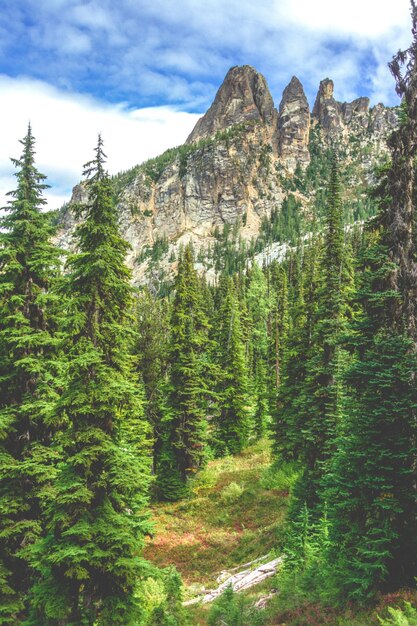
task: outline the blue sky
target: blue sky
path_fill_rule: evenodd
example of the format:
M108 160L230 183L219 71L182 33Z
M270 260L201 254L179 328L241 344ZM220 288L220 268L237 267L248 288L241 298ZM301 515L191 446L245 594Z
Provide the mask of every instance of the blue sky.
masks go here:
M79 178L83 162L89 159L98 132L102 132L107 148L110 172L119 171L184 141L197 119L209 106L228 69L233 65L250 64L265 75L277 107L284 88L294 74L299 77L312 105L321 78L332 77L335 83L335 95L340 100L349 100L362 95L370 96L372 105L380 101L390 105L398 103L386 64L398 48L408 46L411 37L408 0L352 0L348 3L334 0L92 0L0 0L0 137L0 203L4 204L3 193L14 186L9 156L19 156L20 148L17 139L23 136L29 118L37 141L38 164L53 186L47 195L51 207L59 206Z

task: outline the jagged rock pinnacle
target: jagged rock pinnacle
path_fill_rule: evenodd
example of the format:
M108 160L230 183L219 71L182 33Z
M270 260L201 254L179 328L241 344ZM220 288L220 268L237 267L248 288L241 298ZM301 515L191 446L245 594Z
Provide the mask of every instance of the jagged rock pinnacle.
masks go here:
M334 84L332 80L327 78L320 82L319 90L314 105L312 115L321 125L325 130L330 131L340 128L342 124L342 117L339 103L337 103L333 96L334 88Z
M349 103L346 102L342 103L336 101L333 95L334 89L334 84L331 79L327 78L320 82L320 85L313 109L312 116L316 121L320 123L325 132L331 135L338 134L345 124L349 124L354 116L361 119L362 126L366 126L368 122L367 117L369 110L369 98L365 97L358 98Z
M308 147L310 123L310 114L309 105L302 85L298 78L293 76L290 82L283 92L282 100L279 109L278 132L279 153L282 160L289 170L294 171L298 162L302 166L307 165L310 159Z
M217 131L226 129L234 125L250 120L259 120L272 125L276 124L277 113L265 78L252 67L247 65L231 67L217 93L213 103L207 112L198 122L186 142L191 143L203 138L214 135Z

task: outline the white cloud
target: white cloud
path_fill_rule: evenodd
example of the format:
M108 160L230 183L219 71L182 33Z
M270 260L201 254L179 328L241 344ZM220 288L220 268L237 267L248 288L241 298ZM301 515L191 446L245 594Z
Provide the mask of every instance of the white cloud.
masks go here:
M249 63L265 74L274 96L278 100L287 80L295 73L304 84L309 100L313 100L320 80L327 75L335 79L336 90L341 98L364 95L379 98L381 77L387 76L386 103L394 104L396 100L385 66L396 50L409 46L411 25L408 0L351 0L343 2L335 0L227 0L206 0L203 6L200 0L43 0L16 0L0 17L5 22L4 37L0 37L0 51L4 47L3 71L16 72L41 78L48 83L68 87L80 92L93 92L104 100L110 93L112 99L127 99L131 106L179 102L187 111L208 108L217 88L230 66ZM25 17L30 12L30 28Z
M48 176L48 183L53 187L45 194L50 208L56 208L69 198L72 186L80 180L83 164L92 158L98 132L102 133L108 160L108 170L112 174L131 167L162 152L169 147L183 143L197 120L198 115L178 111L168 106L130 110L124 104L110 105L80 94L63 92L42 82L24 78L14 79L0 75L0 135L2 139L0 151L0 206L4 206L6 192L15 188L14 168L8 157L20 157L22 148L18 141L26 134L27 125L30 120L36 141L36 163L39 170Z
M276 11L279 16L309 30L321 31L331 36L338 34L364 37L368 39L379 38L397 27L410 29L410 5L409 0L398 0L394 3L390 0L349 0L349 2L342 2L334 0L275 0Z

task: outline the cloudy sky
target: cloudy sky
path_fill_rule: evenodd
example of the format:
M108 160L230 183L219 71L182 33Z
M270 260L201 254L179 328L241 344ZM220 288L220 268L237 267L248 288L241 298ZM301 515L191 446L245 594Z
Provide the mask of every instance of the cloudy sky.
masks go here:
M336 99L347 101L366 94L374 105L380 101L390 106L398 103L386 64L397 50L408 46L411 38L408 0L194 0L0 0L0 206L5 204L5 192L14 188L13 167L8 158L20 156L21 148L18 139L24 137L29 119L37 142L37 166L47 177L51 188L47 193L50 208L56 208L69 198L71 188L80 178L83 163L90 159L98 132L102 133L107 151L109 172L116 173L183 142L198 118L209 106L228 69L233 65L250 64L265 75L277 106L284 88L294 74L299 77L312 105L321 78L334 78Z

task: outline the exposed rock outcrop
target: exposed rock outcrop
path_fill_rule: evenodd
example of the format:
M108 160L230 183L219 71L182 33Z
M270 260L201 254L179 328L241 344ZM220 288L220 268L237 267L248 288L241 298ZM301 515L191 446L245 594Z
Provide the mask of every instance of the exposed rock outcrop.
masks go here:
M187 143L192 143L204 138L212 136L219 130L223 130L250 120L263 122L274 132L277 120L277 113L265 78L252 67L247 65L232 67L227 74L215 97L214 102L204 116L200 119L187 139Z
M381 105L369 109L369 98L359 98L348 104L335 101L333 80L326 79L321 82L312 114L300 81L294 76L284 91L278 113L275 108L265 78L250 66L231 68L207 113L199 120L183 147L168 152L154 167L144 164L138 169L133 180L118 188L118 210L122 233L132 246L127 261L133 269L135 282L142 284L155 268L145 251L161 240L165 241L164 271L169 271L169 258L174 258L180 245L192 239L197 250L206 249L215 242L215 234L226 224L235 225L242 239L250 240L258 235L262 220L281 207L288 193L295 193L301 206L308 208L309 199L294 187L294 173L298 164L305 170L310 160L310 141L314 141L315 159L319 150L335 144L342 145L347 162L354 165L356 179L366 185L373 163L386 149L386 138L397 122L396 112ZM68 209L61 214L61 231L57 241L65 248L71 245L71 232L74 222ZM74 189L72 203L84 200L83 186ZM352 178L352 189L356 183Z
M303 168L310 162L310 156L308 148L310 124L310 111L308 102L302 85L298 78L294 76L284 91L279 109L278 133L279 153L283 163L290 171L294 171L299 163Z
M313 118L319 122L321 126L327 133L332 134L340 132L343 124L343 116L340 103L335 100L333 95L334 91L334 82L330 79L326 78L320 82L320 86L316 98L312 113Z

